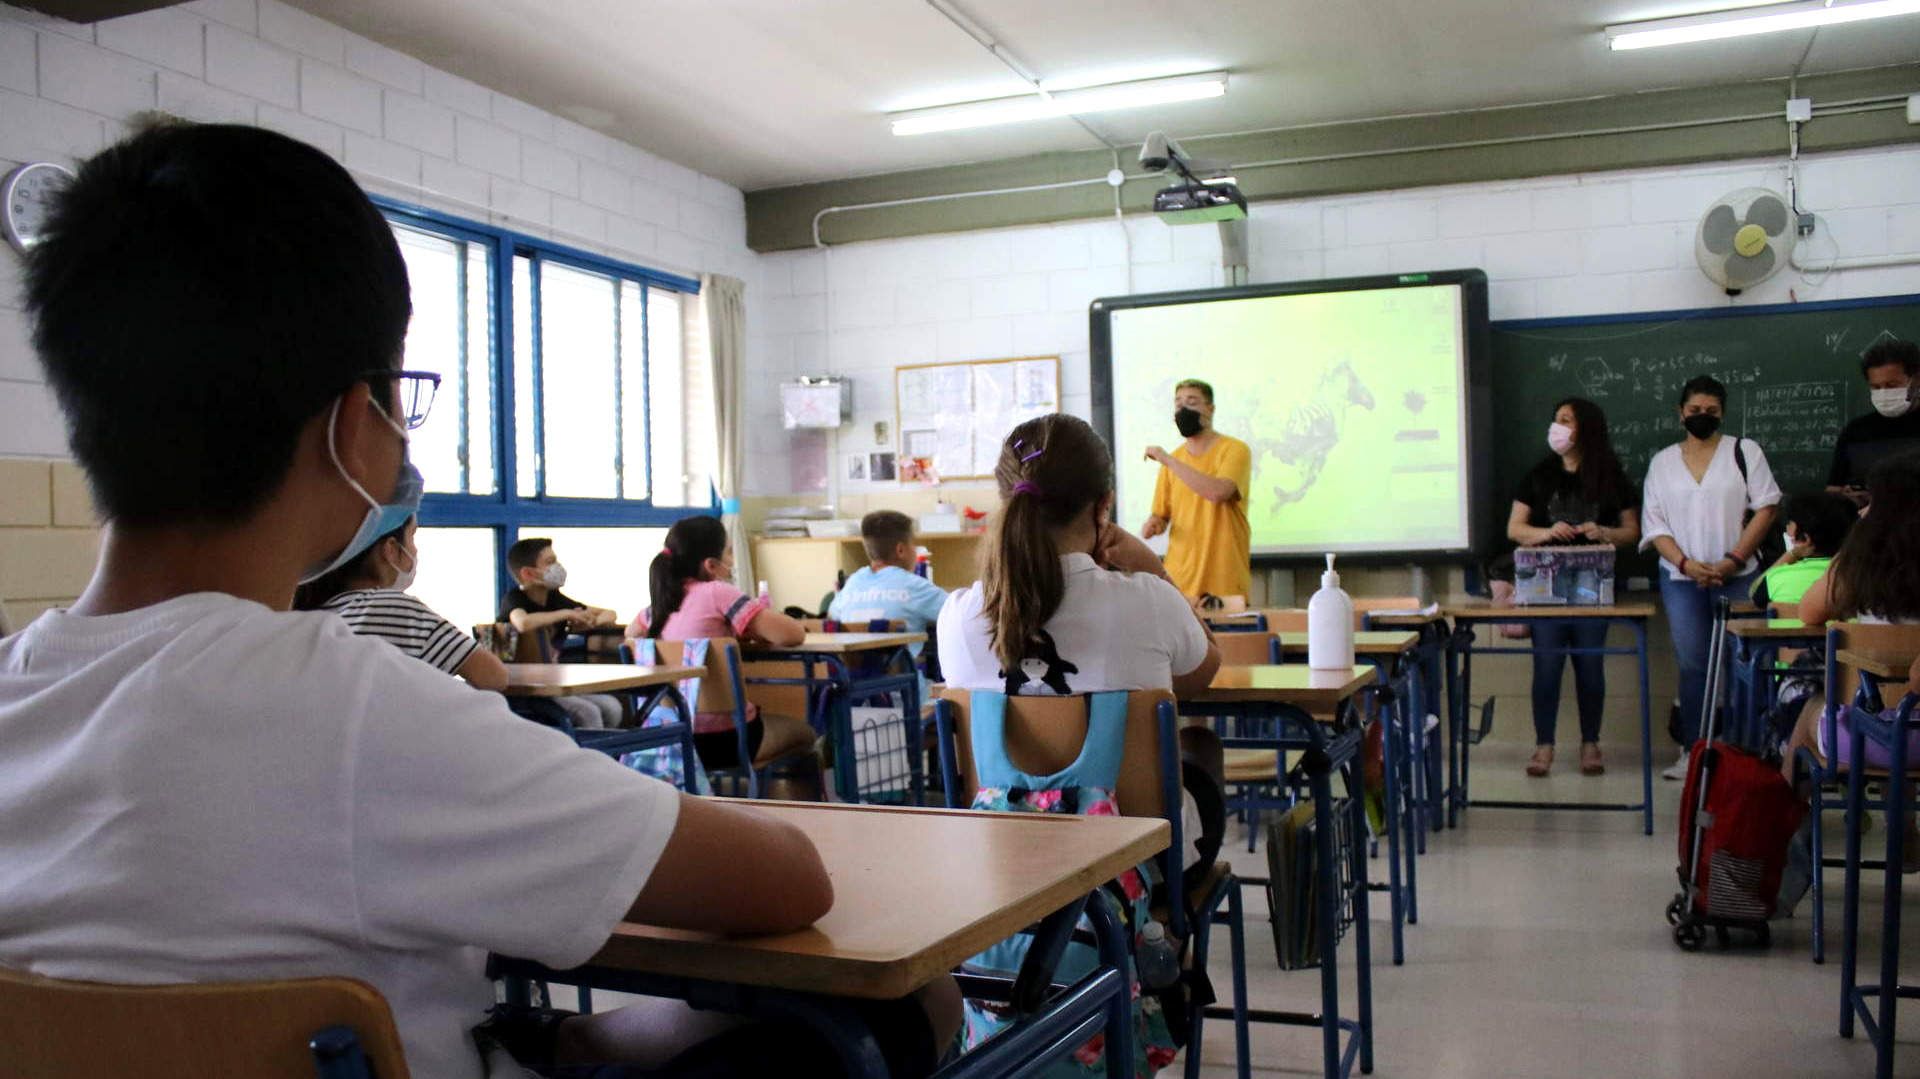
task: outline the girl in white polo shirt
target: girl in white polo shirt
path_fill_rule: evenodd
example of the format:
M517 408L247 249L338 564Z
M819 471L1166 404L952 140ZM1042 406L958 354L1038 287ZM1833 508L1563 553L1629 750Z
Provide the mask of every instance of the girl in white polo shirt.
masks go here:
M1112 461L1104 441L1085 421L1057 413L1023 423L1008 436L994 474L1003 504L988 541L981 581L952 595L938 621L938 647L947 685L1017 694L1064 695L1113 690L1169 689L1179 696L1207 688L1221 660L1208 630L1144 542L1110 522L1114 502ZM1220 748L1211 731L1190 727L1180 731L1188 788L1182 832L1191 839L1185 859L1189 866L1211 864L1224 828L1223 812L1206 778L1218 779Z

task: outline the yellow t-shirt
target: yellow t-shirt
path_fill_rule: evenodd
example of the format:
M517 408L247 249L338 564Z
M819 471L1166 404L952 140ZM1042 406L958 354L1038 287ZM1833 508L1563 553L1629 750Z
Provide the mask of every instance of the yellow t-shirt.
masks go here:
M1247 513L1251 460L1247 444L1218 433L1204 454L1192 455L1184 442L1171 452L1173 457L1207 475L1234 481L1241 497L1227 502L1212 503L1163 468L1157 478L1151 513L1168 521L1169 545L1165 566L1170 578L1182 592L1194 597L1206 592L1217 596L1246 595L1250 592L1250 526Z

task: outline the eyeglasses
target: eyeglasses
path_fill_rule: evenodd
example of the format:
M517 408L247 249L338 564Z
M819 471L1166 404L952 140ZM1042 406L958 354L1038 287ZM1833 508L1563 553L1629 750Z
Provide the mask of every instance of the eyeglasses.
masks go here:
M409 430L417 429L425 423L435 398L441 379L439 373L423 371L392 369L368 371L360 377L365 381L386 379L395 381L398 412L394 418Z

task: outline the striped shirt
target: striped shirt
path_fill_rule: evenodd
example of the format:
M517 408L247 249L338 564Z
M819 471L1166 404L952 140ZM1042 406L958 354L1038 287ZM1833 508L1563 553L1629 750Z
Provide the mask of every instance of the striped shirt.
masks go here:
M449 674L455 674L479 646L474 638L440 616L415 597L396 590L355 590L340 593L321 608L340 614L355 634L381 638L402 651Z

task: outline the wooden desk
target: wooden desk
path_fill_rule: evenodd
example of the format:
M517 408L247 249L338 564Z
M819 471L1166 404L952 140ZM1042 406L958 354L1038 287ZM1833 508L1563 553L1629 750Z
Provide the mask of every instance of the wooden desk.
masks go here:
M1635 618L1644 619L1654 616L1655 608L1652 603L1632 603L1601 606L1595 605L1534 605L1499 607L1482 603L1443 606L1441 614L1451 619L1458 620L1513 622L1531 619L1602 618L1609 619Z
M1357 665L1345 670L1313 670L1302 665L1260 665L1256 666L1221 666L1206 691L1185 699L1195 704L1245 702L1286 704L1318 716L1332 717L1341 705L1361 689L1375 681L1375 669L1370 665Z
M1879 679L1906 681L1916 658L1916 653L1908 650L1869 649L1842 648L1835 653L1836 662L1842 665L1849 666Z
M507 663L508 685L503 692L508 696L531 697L560 697L587 694L601 694L673 683L704 674L703 668L664 665L568 664L531 664Z
M1727 632L1736 637L1749 640L1818 640L1824 638L1824 627L1810 627L1798 619L1765 619L1753 618L1730 621L1727 626Z
M1400 655L1413 650L1420 639L1416 632L1404 630L1357 631L1354 635L1355 656L1388 657ZM1289 631L1276 634L1280 641L1283 655L1305 656L1308 650L1308 633Z
M1450 718L1448 825L1456 824L1457 814L1470 805L1515 809L1553 809L1634 812L1641 814L1644 835L1653 836L1653 758L1647 623L1657 611L1652 603L1618 603L1606 606L1550 605L1495 607L1487 602L1444 606L1441 611L1456 624L1448 655L1449 681L1459 687L1450 693ZM1469 800L1471 741L1466 737L1471 696L1471 662L1475 654L1579 655L1630 655L1636 657L1640 713L1642 802L1636 804L1510 800ZM1601 647L1590 649L1559 647L1542 650L1535 639L1515 644L1479 645L1471 628L1476 625L1555 621L1597 621L1624 623L1635 636L1632 648Z
M771 646L761 642L746 642L742 650L748 657L760 653L807 653L819 655L840 655L885 649L893 649L923 643L927 640L926 633L808 632L802 644L794 646Z
M893 999L911 993L980 951L1047 916L1168 846L1171 830L1164 819L997 813L792 802L752 802L753 807L796 825L814 842L835 885L835 905L816 925L796 933L763 937L733 937L623 923L587 966L871 999Z

